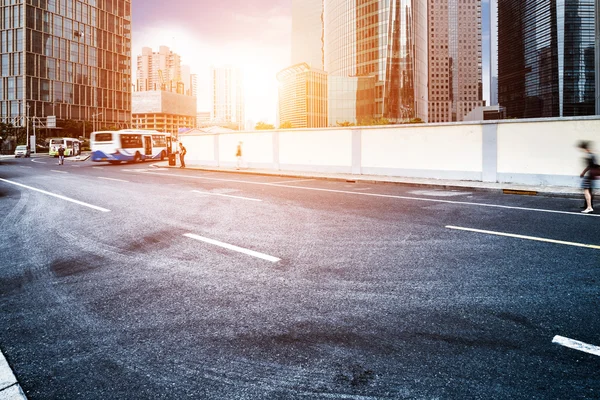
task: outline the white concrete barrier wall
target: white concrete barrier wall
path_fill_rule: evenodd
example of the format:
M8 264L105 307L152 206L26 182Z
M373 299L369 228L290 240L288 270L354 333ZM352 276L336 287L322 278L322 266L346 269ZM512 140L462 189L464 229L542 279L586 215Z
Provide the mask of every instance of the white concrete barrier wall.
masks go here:
M260 131L251 133L247 132L231 134L232 133L222 134L218 135L219 141L218 145L219 151L219 160L220 166L227 167L231 167L236 166L237 162L236 154L238 143L242 141L242 166L246 168L273 168L273 157L272 138L273 132L269 131Z
M498 181L542 185L579 186L580 179L579 175L584 167L582 152L577 148L577 143L582 140L589 140L595 142L595 151L600 150L600 120L581 119L577 120L571 120L535 121L503 122L498 125Z
M281 169L289 169L301 171L352 173L352 130L341 130L337 129L329 130L279 130L279 161Z
M186 155L185 159L187 164L217 166L217 159L215 155L215 148L214 144L216 136L211 135L181 135L180 140L186 148Z
M392 129L386 128L362 130L361 146L362 174L368 174L436 178L474 180L481 180L482 164L482 125L439 126L411 125Z
M242 141L244 167L277 170L327 172L466 180L543 185L580 186L579 174L583 168L582 153L575 147L579 140L595 141L595 150L600 155L600 118L583 117L581 118L534 120L511 120L495 122L339 128L323 129L298 129L228 133L212 135L182 135L181 139L188 150L186 161L190 165L233 167L237 164L235 155L238 142Z

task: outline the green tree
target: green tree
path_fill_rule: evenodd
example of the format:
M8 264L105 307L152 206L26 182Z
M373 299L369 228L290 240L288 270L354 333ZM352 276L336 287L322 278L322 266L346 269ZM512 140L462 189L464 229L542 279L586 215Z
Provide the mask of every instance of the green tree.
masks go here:
M412 124L417 124L424 123L424 121L422 119L418 118L413 118L407 123Z
M256 124L255 129L258 130L270 130L275 129L275 126L262 121L260 121Z
M339 127L347 127L354 126L357 124L347 121L337 121L336 124Z
M293 124L291 122L287 121L286 121L281 124L280 123L279 129L291 129L293 128Z
M360 121L360 125L363 126L386 125L391 125L392 123L389 119L385 118L374 118L370 117L372 118L365 118Z

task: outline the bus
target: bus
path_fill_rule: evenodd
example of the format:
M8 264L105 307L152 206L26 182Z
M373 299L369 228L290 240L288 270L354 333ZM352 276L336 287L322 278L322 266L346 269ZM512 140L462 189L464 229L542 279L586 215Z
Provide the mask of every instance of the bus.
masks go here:
M113 164L117 164L123 162L139 162L147 160L158 160L162 161L170 154L171 138L170 134L151 130L124 129L116 131L102 131L92 132L90 139L90 144L92 152L91 160L95 162L108 162Z
M81 154L81 142L77 139L65 137L61 138L51 138L49 142L49 155L54 157L58 157L58 148L62 145L65 150L64 156L77 156Z

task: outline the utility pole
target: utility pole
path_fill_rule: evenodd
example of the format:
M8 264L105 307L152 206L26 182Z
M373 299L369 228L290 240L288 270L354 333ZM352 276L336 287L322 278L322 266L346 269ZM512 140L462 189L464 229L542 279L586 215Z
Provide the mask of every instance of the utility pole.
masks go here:
M29 110L30 106L26 101L26 121L25 119L26 127L26 145L29 150L30 143L29 142Z

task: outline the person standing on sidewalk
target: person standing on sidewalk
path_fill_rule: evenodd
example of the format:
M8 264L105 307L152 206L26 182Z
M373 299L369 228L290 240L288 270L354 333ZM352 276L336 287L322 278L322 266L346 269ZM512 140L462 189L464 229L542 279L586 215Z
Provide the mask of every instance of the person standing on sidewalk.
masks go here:
M581 212L584 213L588 213L593 212L593 196L592 191L594 186L592 182L600 176L600 166L597 164L596 159L590 148L592 144L588 141L581 141L578 146L585 154L586 167L580 175L581 178L583 178L582 185L586 202L586 209Z
M242 155L242 146L243 142L240 141L237 146L236 155L237 160L237 164L236 169L240 169L243 162Z
M64 163L64 158L65 150L61 144L58 150L58 156L59 160L58 165L63 165Z
M186 154L186 149L180 141L179 144L179 148L180 164L181 162L180 168L185 168L185 163L184 158Z

